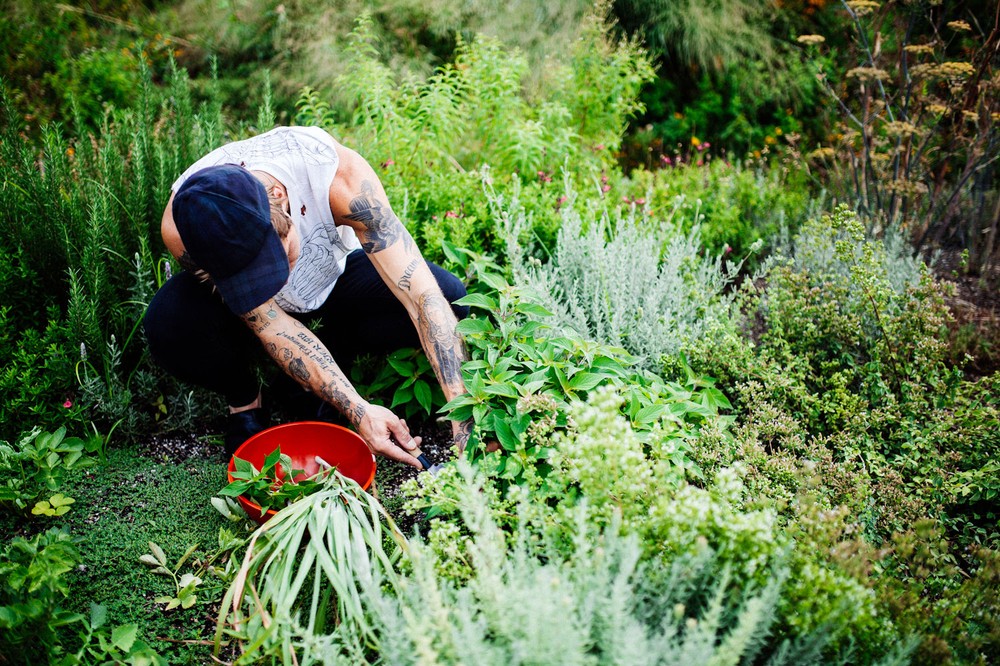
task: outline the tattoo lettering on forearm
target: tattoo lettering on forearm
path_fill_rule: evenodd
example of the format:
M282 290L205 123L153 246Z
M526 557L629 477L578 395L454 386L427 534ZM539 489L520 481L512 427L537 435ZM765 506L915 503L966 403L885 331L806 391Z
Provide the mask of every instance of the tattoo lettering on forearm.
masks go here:
M396 243L405 231L399 219L388 206L379 201L370 182L365 180L362 185L362 191L348 203L352 214L346 216L348 220L359 222L366 228L358 233L362 246L366 253L379 252Z
M453 320L453 315L449 304L440 293L427 293L420 296L418 324L421 337L427 341L429 360L438 372L439 378L443 386L458 386L462 385L461 374L461 364L466 358L464 345L453 329L443 324Z
M415 259L414 258L406 268L403 275L397 283L398 287L403 290L409 291L411 287L411 282L413 275L419 264L419 260Z

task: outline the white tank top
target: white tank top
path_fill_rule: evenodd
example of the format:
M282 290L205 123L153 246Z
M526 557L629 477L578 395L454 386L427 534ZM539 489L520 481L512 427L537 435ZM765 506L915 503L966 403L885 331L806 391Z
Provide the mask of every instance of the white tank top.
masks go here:
M292 220L300 234L301 242L300 256L286 283L274 298L280 307L287 311L301 313L313 311L324 303L345 267L347 255L361 246L352 228L335 225L329 202L329 191L339 163L335 140L324 130L314 127L279 127L252 138L227 144L211 152L187 169L171 186L174 192L194 173L206 167L224 164L234 164L270 174L284 185L288 193Z

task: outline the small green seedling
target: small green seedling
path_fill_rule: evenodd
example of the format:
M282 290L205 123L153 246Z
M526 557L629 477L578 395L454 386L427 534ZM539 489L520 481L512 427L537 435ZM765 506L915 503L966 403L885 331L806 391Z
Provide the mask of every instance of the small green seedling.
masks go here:
M144 554L139 558L142 563L152 568L152 573L171 577L175 585L175 595L168 595L160 596L154 599L155 603L164 603L167 611L180 607L187 609L193 606L197 600L197 588L203 582L201 578L191 573L185 573L178 578L178 573L184 564L198 548L198 544L191 545L176 563L172 570L167 565L166 555L160 546L154 542L148 542L152 554Z
M66 514L70 509L70 505L76 501L73 498L65 496L61 493L56 493L47 500L42 500L36 503L32 509L32 515L60 516Z

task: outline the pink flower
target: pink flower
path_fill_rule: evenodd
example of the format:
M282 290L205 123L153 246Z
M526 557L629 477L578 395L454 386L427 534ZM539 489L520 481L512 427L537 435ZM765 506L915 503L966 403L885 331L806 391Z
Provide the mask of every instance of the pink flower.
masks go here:
M67 409L71 408L73 405L72 401L68 398L67 398L63 404L63 407Z
M704 165L704 160L699 159L696 164L699 167Z
M445 218L457 218L461 216L457 213L453 211L447 211L445 214Z
M602 191L602 192L606 193L610 191L611 190L611 186L609 185L605 185L601 187Z
M382 168L386 168L395 164L394 160L390 159L388 159L381 164Z

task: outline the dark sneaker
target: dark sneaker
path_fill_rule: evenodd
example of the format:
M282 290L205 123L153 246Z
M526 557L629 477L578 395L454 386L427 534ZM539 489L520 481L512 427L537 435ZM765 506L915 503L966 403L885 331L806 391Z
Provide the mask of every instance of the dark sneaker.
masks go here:
M224 443L227 459L232 457L235 452L247 439L265 429L263 418L260 407L234 414L228 416Z

